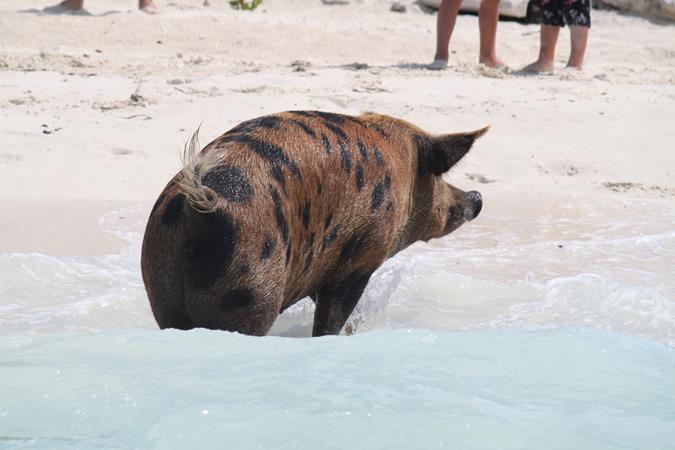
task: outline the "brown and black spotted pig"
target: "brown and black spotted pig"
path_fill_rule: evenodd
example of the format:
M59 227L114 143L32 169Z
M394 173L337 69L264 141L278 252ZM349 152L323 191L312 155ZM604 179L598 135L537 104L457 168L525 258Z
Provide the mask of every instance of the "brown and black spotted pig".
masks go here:
M358 117L311 111L295 111L271 115L244 122L211 142L197 155L197 139L191 140L185 167L168 184L153 207L147 226L142 247L142 274L155 318L161 328L187 329L197 327L234 331L254 335L266 335L279 313L308 295L316 304L312 335L338 334L360 298L372 273L387 259L416 241L442 237L478 215L483 204L479 192L464 192L444 182L440 177L462 158L487 128L471 132L433 136L402 120L370 113Z

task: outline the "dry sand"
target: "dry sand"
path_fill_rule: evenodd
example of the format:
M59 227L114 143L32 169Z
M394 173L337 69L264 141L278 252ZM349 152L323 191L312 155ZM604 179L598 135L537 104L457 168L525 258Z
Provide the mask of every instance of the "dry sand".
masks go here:
M88 0L89 15L51 15L38 12L53 1L3 0L0 11L0 252L35 252L55 254L90 254L116 252L123 241L103 231L98 218L104 212L124 206L135 206L145 215L167 181L180 168L179 153L184 143L200 124L203 144L245 119L287 109L319 109L347 113L374 111L402 117L432 132L450 132L492 125L491 131L447 178L460 188L481 190L487 203L481 220L489 220L491 211L509 211L505 205L541 199L541 207L555 208L556 198L574 198L619 206L673 209L675 200L675 26L605 11L594 11L586 70L580 74L524 77L487 69L477 64L477 17L460 16L451 45L452 57L448 71L433 72L422 69L434 54L435 16L410 3L406 14L389 12L389 0L365 0L347 5L324 6L319 0L268 0L254 13L231 10L225 0L211 0L212 7L202 7L202 0L159 2L164 12L153 17L136 11L134 0ZM497 50L510 67L520 68L537 56L539 26L500 21ZM562 31L557 68L563 67L568 51L568 31ZM133 225L142 231L142 219Z

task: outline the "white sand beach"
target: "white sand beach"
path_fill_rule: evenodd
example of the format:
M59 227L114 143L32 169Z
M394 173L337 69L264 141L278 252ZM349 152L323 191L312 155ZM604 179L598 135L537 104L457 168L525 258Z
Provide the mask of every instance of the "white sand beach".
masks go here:
M423 69L433 56L436 16L411 3L406 13L389 12L389 1L372 0L329 6L313 0L268 0L255 12L234 11L222 0L204 8L201 0L160 2L163 13L151 16L137 11L133 1L107 0L86 2L88 15L53 15L39 12L52 1L4 0L0 6L0 133L3 143L0 154L1 251L82 254L114 252L122 241L101 231L96 218L113 205L139 205L146 213L165 184L180 167L179 152L191 133L201 124L202 145L246 118L289 109L317 109L356 114L370 110L401 117L433 132L450 132L492 125L491 131L448 179L463 189L480 189L487 201L483 221L498 204L518 204L520 192L533 194L543 202L563 195L617 204L633 199L671 209L675 206L675 25L595 9L585 72L577 74L558 70L557 75L524 77L488 69L477 64L477 17L460 15L451 44L450 68L439 73ZM538 26L505 21L498 26L498 52L511 68L518 69L535 58L538 47ZM558 49L558 69L562 69L568 50L568 32L563 29Z

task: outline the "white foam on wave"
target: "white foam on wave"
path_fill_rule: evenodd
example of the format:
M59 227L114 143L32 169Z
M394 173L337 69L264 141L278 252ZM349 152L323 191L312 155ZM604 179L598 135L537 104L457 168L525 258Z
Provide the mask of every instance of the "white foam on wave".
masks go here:
M634 334L675 346L675 276L668 261L675 261L675 233L669 225L675 222L672 211L646 215L638 209L619 220L596 209L568 210L566 205L558 205L559 218L544 211L530 220L524 229L522 219L505 216L470 224L445 239L415 245L386 262L374 275L347 327L349 331L361 332L385 328L421 328L443 330L460 330L490 327L510 327L579 325ZM101 219L102 228L126 240L130 244L118 254L92 257L56 257L37 254L0 254L0 328L5 333L45 333L77 330L94 332L130 328L156 329L141 280L139 268L141 235L147 212L133 209L112 212ZM308 299L286 310L275 324L271 334L289 336L310 336L314 306Z
M51 256L35 253L0 253L0 328L5 333L44 333L76 330L93 332L126 328L155 327L140 277L139 261L140 257L140 234L118 223L120 218L138 212L134 209L112 212L103 216L100 223L102 228L126 240L130 245L122 249L119 254L86 257L72 256Z
M568 325L592 326L598 329L622 331L675 346L675 273L671 269L675 256L675 232L670 224L675 223L674 211L663 211L659 214L645 214L636 207L631 214L625 212L618 221L613 213L592 209L583 214L576 211L558 218L547 214L535 217L526 230L512 218L502 218L501 223L470 224L445 239L415 245L384 264L372 278L351 320L352 328L361 331L395 327L414 327L449 330L535 326L554 327ZM306 325L294 331L307 334L313 309L309 301L287 311L288 319L282 323L300 322ZM566 205L558 205L565 212Z

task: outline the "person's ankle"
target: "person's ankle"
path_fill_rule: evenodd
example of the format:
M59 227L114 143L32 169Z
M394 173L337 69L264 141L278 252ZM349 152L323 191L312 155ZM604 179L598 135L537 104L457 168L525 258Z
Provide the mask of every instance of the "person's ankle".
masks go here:
M583 65L582 63L578 63L574 64L568 62L565 68L565 69L574 70L580 71L583 70Z
M539 55L538 59L537 57L537 62L542 65L550 65L554 64L555 58L551 56L545 56Z
M479 57L479 63L485 65L489 67L496 68L504 66L504 63L495 55L482 55L480 56Z
M554 60L544 59L540 58L525 67L520 71L528 73L549 73L553 72L554 66Z

